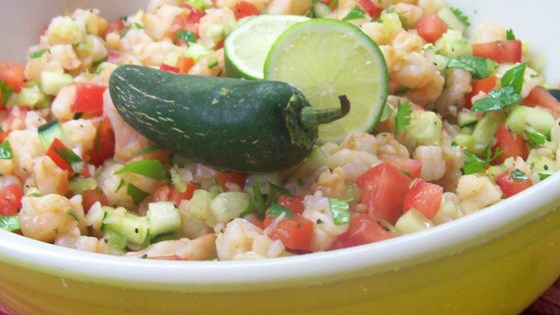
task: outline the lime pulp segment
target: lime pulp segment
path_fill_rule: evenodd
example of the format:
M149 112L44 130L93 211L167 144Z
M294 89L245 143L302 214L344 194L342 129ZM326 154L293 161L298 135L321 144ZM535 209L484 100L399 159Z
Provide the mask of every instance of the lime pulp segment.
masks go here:
M228 75L250 79L262 79L265 59L271 47L281 33L286 30L289 26L299 22L307 21L309 18L303 16L287 15L260 15L250 18L243 22L232 31L225 40L224 44L226 64Z
M287 29L273 45L265 62L264 79L288 82L300 89L314 107L326 108L339 107L338 97L345 94L351 103L350 113L343 118L319 127L319 142L339 142L349 133L355 131L369 132L375 127L383 111L388 93L388 78L387 67L382 53L374 42L356 26L347 22L329 19L315 19L305 22L296 24Z

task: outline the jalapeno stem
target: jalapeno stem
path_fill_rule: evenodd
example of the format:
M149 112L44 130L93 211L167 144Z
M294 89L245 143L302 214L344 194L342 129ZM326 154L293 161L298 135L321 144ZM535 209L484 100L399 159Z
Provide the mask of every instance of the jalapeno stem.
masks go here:
M300 118L300 122L303 127L311 130L317 128L319 125L328 123L339 119L343 117L349 113L350 109L350 103L348 99L345 95L339 96L340 107L334 108L326 108L328 109L321 108L309 107L305 107L301 109Z

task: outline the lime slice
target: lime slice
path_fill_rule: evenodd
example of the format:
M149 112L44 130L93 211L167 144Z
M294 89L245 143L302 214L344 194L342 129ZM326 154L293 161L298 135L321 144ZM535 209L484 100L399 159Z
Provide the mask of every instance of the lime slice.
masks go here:
M382 52L372 39L351 23L330 19L313 19L290 27L281 35L273 45L266 59L264 70L264 79L288 82L300 89L314 107L325 108L340 107L338 96L346 95L351 105L350 113L343 118L319 127L319 142L339 142L349 133L354 131L371 132L379 120L385 105L388 93L388 71Z
M281 34L290 26L296 23L309 20L309 18L303 16L289 15L260 15L248 19L235 28L227 37L224 43L225 63L228 76L233 77L239 77L249 79L263 79L263 68L266 57L271 47L278 37Z

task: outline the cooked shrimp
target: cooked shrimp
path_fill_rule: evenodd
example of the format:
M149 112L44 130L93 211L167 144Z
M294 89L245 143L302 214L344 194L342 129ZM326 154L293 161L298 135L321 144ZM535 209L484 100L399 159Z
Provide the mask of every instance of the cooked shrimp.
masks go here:
M444 116L452 111L451 107L455 107L455 113L462 108L464 101L464 97L466 93L470 92L471 88L471 76L469 72L463 69L455 68L447 70L447 80L443 91L435 103L435 108L437 112Z
M334 223L333 213L331 210L328 198L324 197L320 191L312 195L306 196L304 200L305 209L303 213L303 216L315 223L313 237L311 243L311 251L323 251L328 249L332 244L338 235L340 235L347 231L349 226L348 224L342 224L338 225Z
M115 135L115 158L117 161L124 162L129 160L135 156L143 149L149 146L150 144L149 140L140 134L124 121L116 109L107 90L104 94L103 99L103 112L105 116L109 118Z
M63 195L67 192L69 183L68 178L68 173L56 165L50 157L46 156L42 156L33 161L32 176L37 187L42 194L56 194Z
M279 257L284 253L285 248L282 242L278 240L273 240L266 235L262 229L244 219L236 218L228 223L223 231L218 233L216 241L217 256L221 260L235 260L261 258L268 258Z
M426 106L434 102L441 94L444 86L445 80L437 70L436 72L432 73L431 77L427 78L428 84L416 89L412 89L407 92L407 97L413 102L422 106Z
M337 167L331 171L332 170L326 170L320 174L316 181L311 185L311 189L315 191L320 191L324 196L329 197L335 198L346 199L355 197L359 195L359 190L354 186L356 185L349 184L349 181L343 168Z
M266 8L264 12L270 14L283 14L298 15L302 15L310 9L312 5L312 0L273 0Z
M112 251L104 240L91 236L77 235L74 233L69 233L60 235L55 238L54 243L56 245L71 248L89 252L109 254L113 252Z
M384 132L377 135L376 139L378 143L376 152L374 153L378 156L385 155L393 155L410 158L410 154L407 148L396 140L393 134Z
M502 195L502 191L497 185L493 184L487 176L481 175L474 174L470 175L464 175L459 180L457 188L457 195L461 201L460 208L466 215L477 211L496 203L500 201Z
M427 181L432 181L437 180L443 177L445 173L446 169L446 164L443 158L442 154L442 150L440 146L418 146L415 150L414 155L414 159L418 160L422 162L421 178Z
M145 32L152 38L157 41L160 41L164 39L176 16L184 10L177 6L178 1L173 0L172 5L166 4L165 3L160 6L155 10L149 10L142 18L143 23Z
M146 258L151 259L174 260L210 260L216 258L216 236L213 234L207 234L194 239L190 239L184 238L177 240L162 241L151 245L145 249L140 251L126 253L125 256Z
M65 136L63 140L68 147L72 149L76 149L81 152L86 152L94 147L94 141L96 134L96 128L91 120L87 119L73 119L62 124L62 129Z
M80 196L69 199L63 196L54 194L49 194L40 197L26 196L22 197L22 207L19 213L22 234L27 237L46 242L53 242L58 235L62 235L77 227L82 233L85 232L85 218Z
M75 100L76 96L76 85L71 85L67 86L61 88L59 92L54 99L52 103L51 108L53 115L58 119L63 121L68 120L72 118L74 114L71 110L71 107Z
M23 176L30 172L33 166L33 159L45 154L45 149L39 138L38 134L36 130L16 130L9 133L8 140L12 149L15 165L15 169L17 173Z

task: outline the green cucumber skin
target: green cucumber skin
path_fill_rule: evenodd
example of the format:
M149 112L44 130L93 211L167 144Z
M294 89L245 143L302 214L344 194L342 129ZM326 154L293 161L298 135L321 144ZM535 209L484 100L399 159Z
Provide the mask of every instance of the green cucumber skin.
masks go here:
M300 107L310 106L306 99L297 89L286 83L270 81L252 81L226 78L180 75L139 66L124 65L117 68L111 77L109 86L110 94L116 108L124 119L135 129L157 145L219 170L257 173L278 171L294 166L305 158L311 150L317 136L317 130L304 130L305 135L295 135L287 128L285 108L295 94Z

